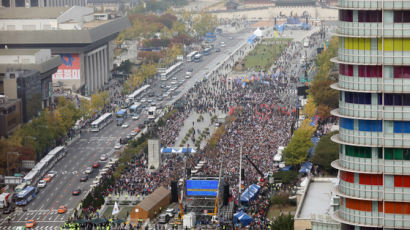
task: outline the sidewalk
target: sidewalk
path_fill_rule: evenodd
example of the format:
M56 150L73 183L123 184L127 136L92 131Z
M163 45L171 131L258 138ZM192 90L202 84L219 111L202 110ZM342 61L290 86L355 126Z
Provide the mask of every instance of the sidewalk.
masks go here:
M202 113L203 119L203 121L199 122L197 122L198 117L201 115L195 111L190 114L186 120L185 118L184 124L180 131L175 143L176 143L175 147L179 147L183 139L190 129L193 127L195 128L195 132L194 136L196 141L199 137L201 132L205 130L207 128L209 128L209 133L211 134L205 137L207 138L202 139L200 146L202 150L206 145L209 139L215 131L217 127L213 124L211 122L211 118L214 115L219 116L223 114L223 112L218 110L217 109L216 113L211 116L210 115L209 113ZM185 146L189 145L191 147L195 146L195 143L190 139L192 138L188 138L188 140L185 144ZM198 132L199 129L200 132Z

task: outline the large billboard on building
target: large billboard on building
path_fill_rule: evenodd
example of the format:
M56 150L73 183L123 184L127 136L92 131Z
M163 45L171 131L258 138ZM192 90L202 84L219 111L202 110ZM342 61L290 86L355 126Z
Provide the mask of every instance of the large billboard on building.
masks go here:
M218 184L218 180L187 180L186 189L188 190L186 191L188 196L212 196L216 197L217 196Z
M80 78L80 63L79 54L60 54L60 57L63 63L59 66L57 71L53 76L53 80L79 80Z

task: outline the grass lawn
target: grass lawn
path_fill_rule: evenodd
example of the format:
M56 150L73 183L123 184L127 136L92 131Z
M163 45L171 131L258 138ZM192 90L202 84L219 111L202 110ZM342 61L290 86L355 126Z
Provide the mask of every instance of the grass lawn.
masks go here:
M134 206L121 206L121 205L119 206L120 212L117 216L120 219L124 219L128 217L127 214L127 213L129 214ZM113 205L109 205L105 210L105 211L102 216L102 217L111 218L112 211L114 206Z
M272 205L269 209L269 210L267 214L267 218L271 220L272 220L278 216L279 216L282 209L282 213L287 214L288 214L289 211L292 215L295 215L296 210L296 206L288 205L284 206L281 208L277 205Z
M281 53L287 46L289 39L265 39L252 50L244 59L245 67L246 68L252 69L257 71L262 70L267 71L278 57ZM275 44L276 42L281 44Z

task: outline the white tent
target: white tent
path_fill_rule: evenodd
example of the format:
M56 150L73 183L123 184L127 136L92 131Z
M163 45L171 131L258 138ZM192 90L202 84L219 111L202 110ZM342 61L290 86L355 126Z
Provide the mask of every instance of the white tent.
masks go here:
M262 37L263 35L263 31L258 28L254 31L254 33L253 34L258 37Z

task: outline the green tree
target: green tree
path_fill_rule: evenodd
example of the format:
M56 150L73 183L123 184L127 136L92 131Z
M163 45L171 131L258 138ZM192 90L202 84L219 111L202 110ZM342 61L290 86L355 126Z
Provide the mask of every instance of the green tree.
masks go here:
M295 171L278 171L273 174L275 181L281 181L281 183L286 184L293 184L297 182L298 178L298 173Z
M284 149L283 154L285 161L286 165L299 165L306 161L308 149L313 146L311 139L313 133L316 127L312 127L308 124L312 121L309 119L305 119L301 126L294 132L293 136L290 141L286 148Z
M312 163L319 165L321 167L328 172L334 172L337 170L334 170L331 166L331 162L339 158L339 145L331 140L331 136L332 136L338 133L339 132L333 132L321 137L320 140L315 148L313 157L312 158Z
M218 23L216 16L203 12L202 12L194 18L193 27L196 33L196 36L200 37L204 36L207 32L211 32L212 31L217 27Z
M271 229L274 230L293 230L294 228L294 217L290 213L286 214L288 215L282 214L275 219L271 226Z

